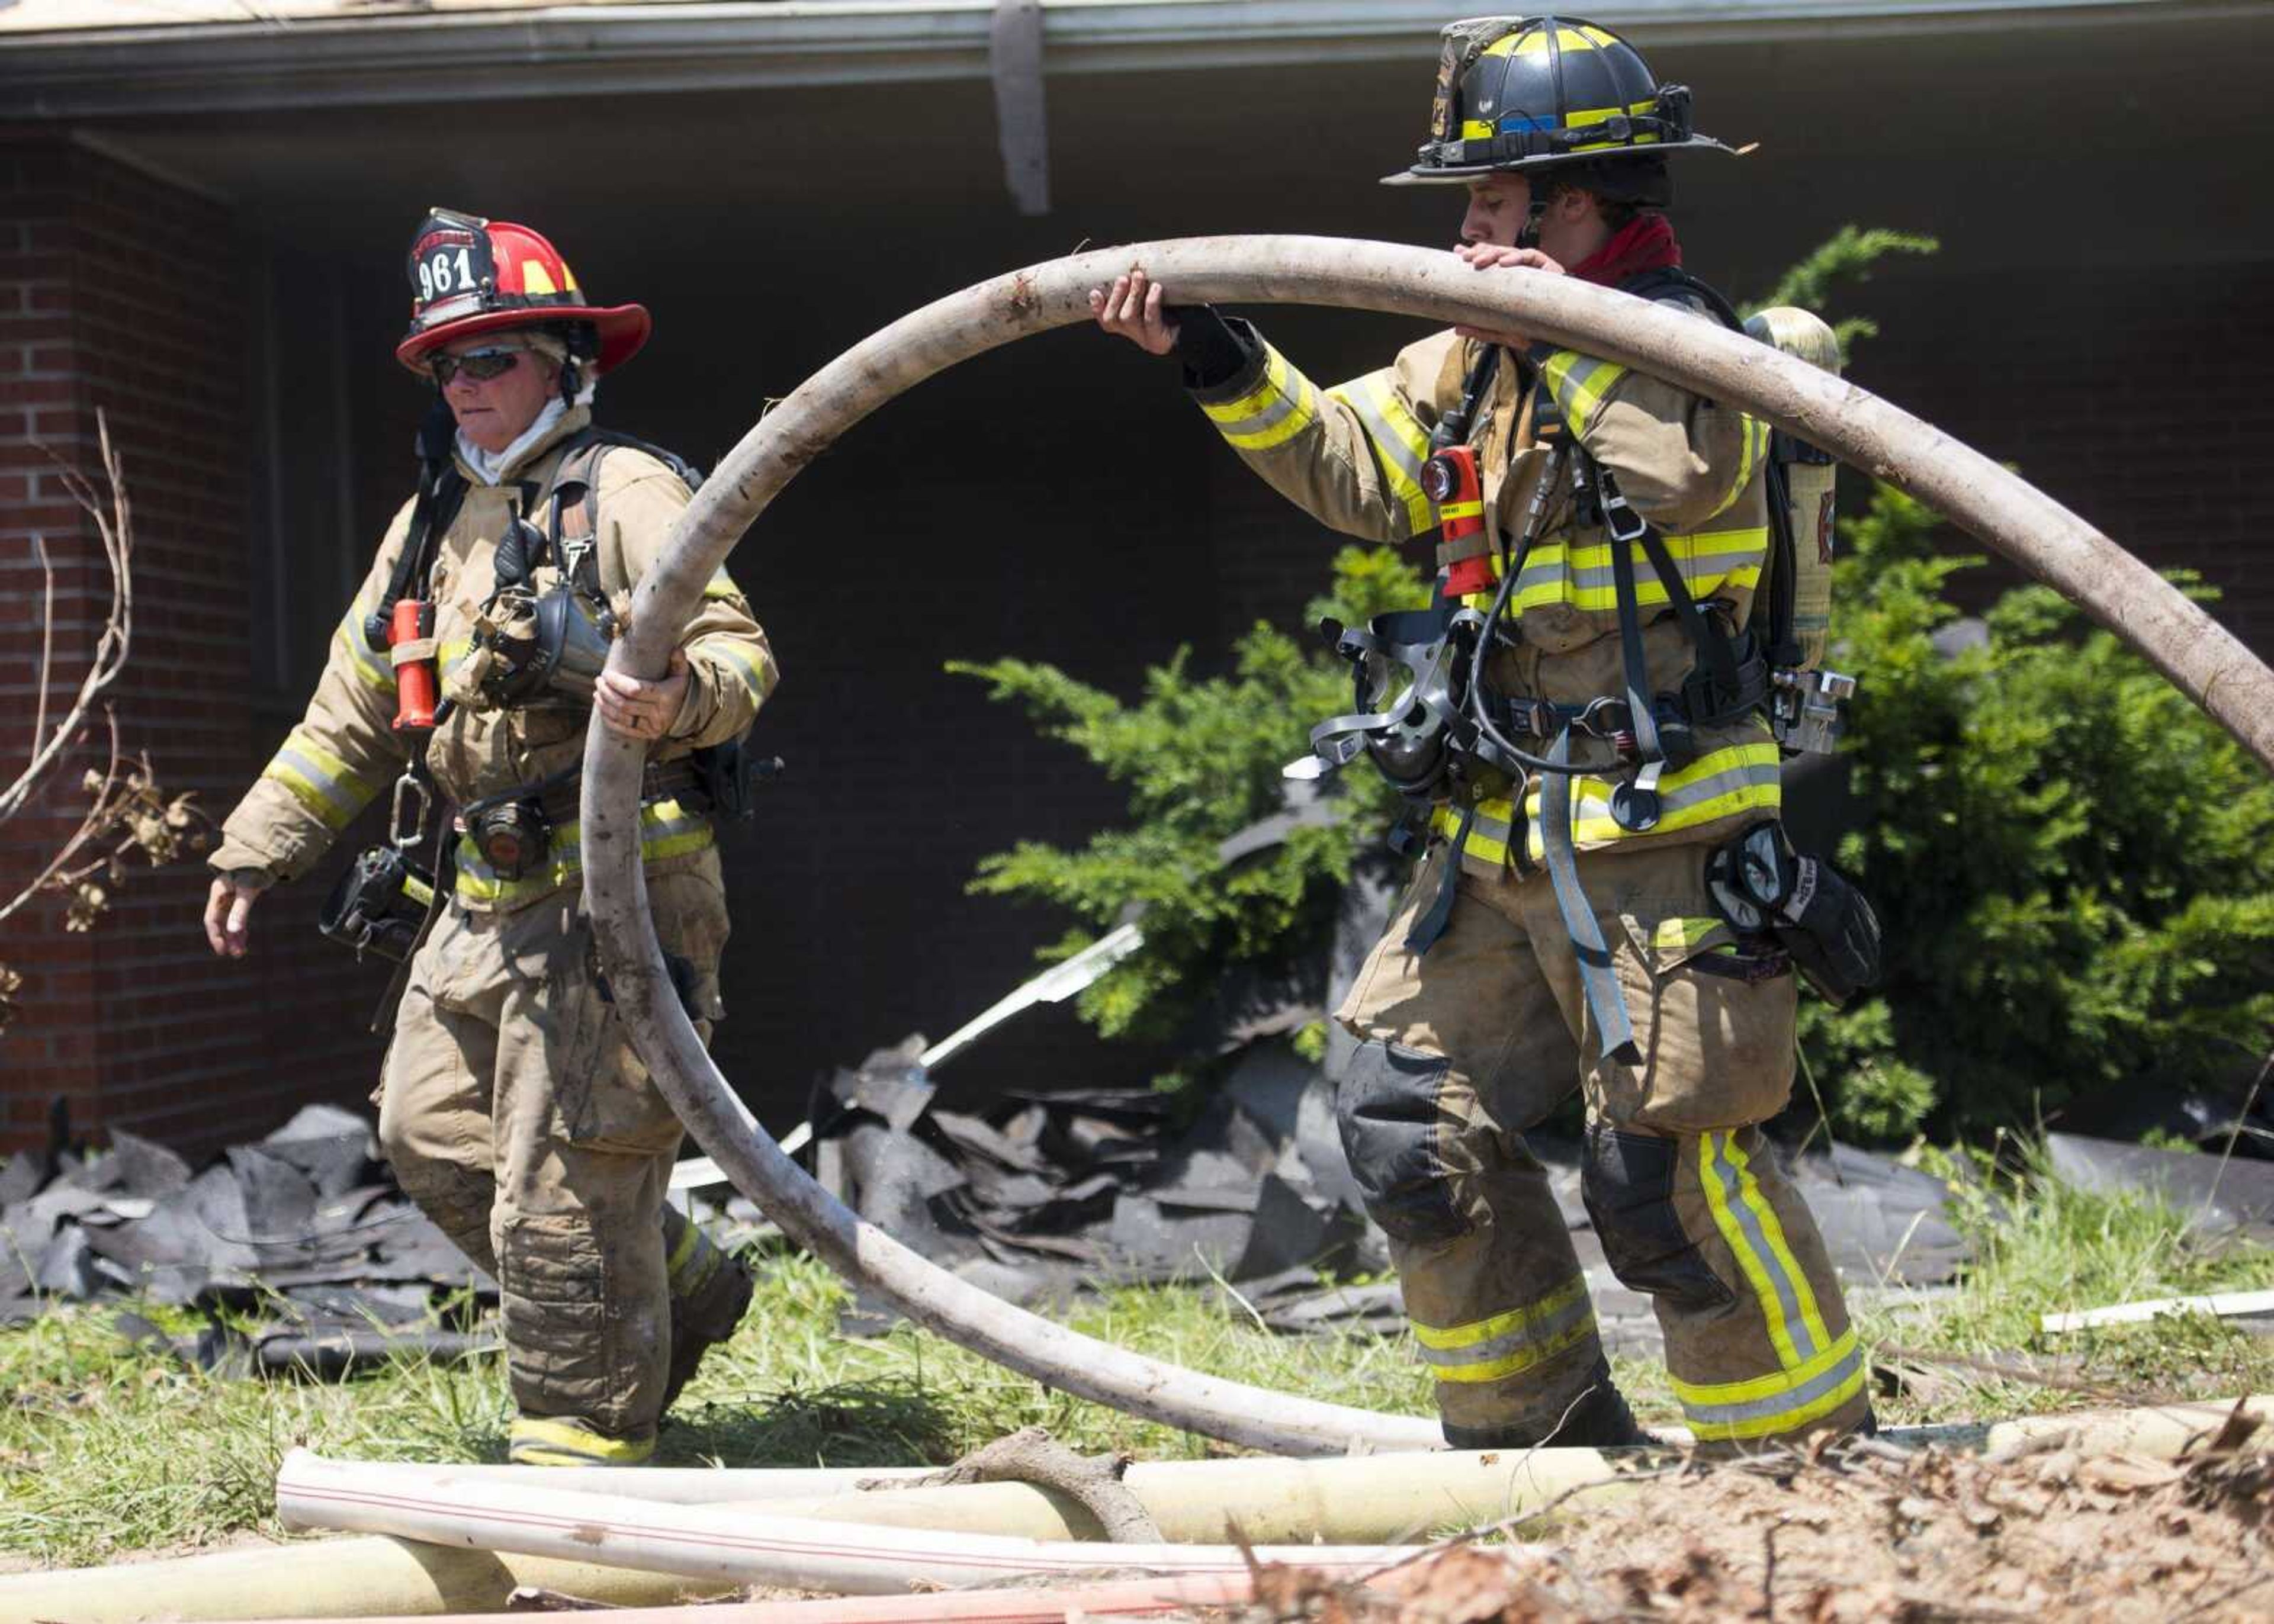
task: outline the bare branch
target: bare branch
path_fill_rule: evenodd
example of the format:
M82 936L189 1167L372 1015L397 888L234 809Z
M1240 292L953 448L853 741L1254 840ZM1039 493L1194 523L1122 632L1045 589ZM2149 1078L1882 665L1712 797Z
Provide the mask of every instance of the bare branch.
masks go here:
M55 462L64 487L96 525L110 578L110 605L103 629L70 710L50 734L34 736L32 759L20 775L0 795L0 823L18 815L79 737L95 705L123 673L131 645L132 598L131 583L132 520L119 459L110 438L105 413L96 412L104 472L111 495L107 505L87 477L49 447L41 447ZM52 567L48 564L43 539L35 544L49 581L45 606L39 714L44 726L51 666L55 614Z
M44 892L67 896L66 929L87 930L109 908L129 853L139 850L153 867L205 848L208 823L190 794L165 795L146 756L126 761L116 710L106 695L123 673L132 648L133 598L132 576L132 517L120 460L103 412L96 412L105 495L85 474L45 446L62 485L94 523L111 583L107 617L70 708L50 730L48 720L53 692L57 593L56 571L43 536L34 538L34 555L43 574L42 637L30 757L23 771L0 794L0 824L23 811L84 741L96 707L102 710L108 754L102 771L87 771L82 783L90 802L77 826L33 880L0 906L2 924ZM21 974L0 963L0 1032L18 1012Z

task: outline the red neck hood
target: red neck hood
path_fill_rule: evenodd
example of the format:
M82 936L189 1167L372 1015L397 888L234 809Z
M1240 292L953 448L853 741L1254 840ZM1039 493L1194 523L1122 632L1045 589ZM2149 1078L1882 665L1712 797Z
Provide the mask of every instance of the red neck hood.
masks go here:
M1646 213L1637 215L1594 253L1569 269L1569 274L1599 284L1615 287L1635 276L1649 271L1680 266L1683 256L1670 223L1663 214Z

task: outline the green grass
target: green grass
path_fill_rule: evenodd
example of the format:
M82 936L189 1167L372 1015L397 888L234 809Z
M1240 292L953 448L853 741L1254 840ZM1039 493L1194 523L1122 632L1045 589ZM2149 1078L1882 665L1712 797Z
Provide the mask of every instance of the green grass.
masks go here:
M215 1380L126 1345L110 1330L115 1307L69 1310L0 1335L0 1553L45 1563L87 1564L126 1551L194 1547L245 1530L275 1536L272 1486L278 1461L295 1444L340 1456L447 1462L501 1459L509 1405L496 1357L452 1366L412 1361L346 1384ZM1078 1447L1128 1449L1151 1458L1201 1455L1216 1445L1057 1394L906 1326L876 1340L840 1339L834 1327L847 1294L825 1267L801 1256L763 1259L758 1301L734 1340L712 1356L662 1439L666 1463L862 1465L943 1462L1023 1425L1042 1424ZM2202 1319L2043 1341L2035 1331L2039 1312L2149 1297L2274 1285L2274 1252L2240 1245L2209 1252L2185 1240L2175 1215L2150 1203L2094 1199L2042 1180L1989 1184L2007 1216L1992 1223L1986 1193L1975 1206L1986 1260L1954 1298L1910 1312L1901 1304L1864 1316L1873 1339L1963 1354L2026 1350L2084 1356L2079 1374L2157 1398L2274 1390L2274 1343ZM1429 1388L1404 1338L1294 1339L1269 1336L1210 1289L1165 1288L1118 1291L1081 1305L1071 1322L1089 1334L1147 1354L1267 1387L1370 1408L1426 1414ZM2004 1416L2089 1404L2076 1394L1962 1373L1932 1402L1883 1399L1884 1418L1901 1421ZM1622 1359L1620 1375L1646 1420L1677 1420L1657 1365Z

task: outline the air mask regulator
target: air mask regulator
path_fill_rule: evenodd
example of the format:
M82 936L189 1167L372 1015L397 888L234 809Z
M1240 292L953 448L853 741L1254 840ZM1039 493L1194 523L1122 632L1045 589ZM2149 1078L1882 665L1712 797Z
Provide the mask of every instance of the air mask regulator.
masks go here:
M615 615L596 590L582 581L592 544L590 538L549 540L526 519L517 517L500 542L493 566L497 587L476 628L472 650L452 671L449 686L453 694L478 694L492 706L508 708L587 706L619 628ZM548 586L538 586L531 561L548 553L557 560L559 578Z
M434 875L413 856L423 837L432 809L432 793L418 776L408 772L397 781L390 812L388 841L364 851L336 883L318 919L320 934L353 948L359 957L367 951L398 963L410 956L435 899Z

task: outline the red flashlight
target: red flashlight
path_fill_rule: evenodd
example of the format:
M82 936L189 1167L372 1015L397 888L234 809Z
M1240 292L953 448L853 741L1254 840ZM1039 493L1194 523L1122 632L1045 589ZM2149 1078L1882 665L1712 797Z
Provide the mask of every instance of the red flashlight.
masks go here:
M1474 448L1456 445L1436 452L1424 462L1420 475L1421 489L1434 507L1441 526L1441 557L1450 557L1446 591L1449 599L1492 590L1494 582L1489 543L1484 539L1485 526L1480 476Z
M433 640L434 606L431 601L403 598L394 604L389 626L389 643L398 688L398 712L392 726L398 731L428 730L435 726L437 673Z

